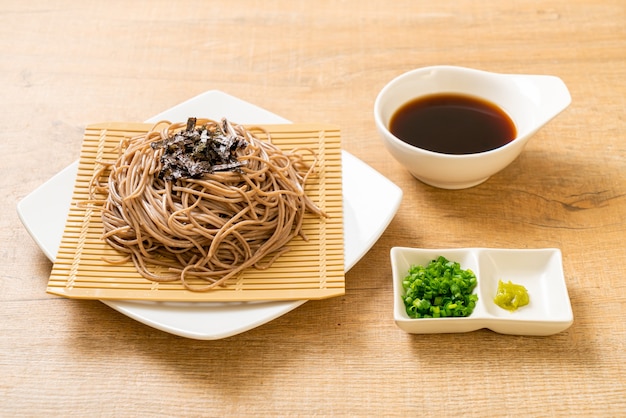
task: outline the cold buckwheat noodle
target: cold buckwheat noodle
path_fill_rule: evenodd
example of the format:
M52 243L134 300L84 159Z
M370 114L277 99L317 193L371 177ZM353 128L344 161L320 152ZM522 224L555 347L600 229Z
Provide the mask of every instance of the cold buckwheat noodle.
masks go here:
M118 160L110 163L102 162L90 185L91 203L102 205L103 239L123 255L120 259L106 261L113 263L132 261L141 275L154 282L170 282L180 280L188 290L205 291L220 285L246 268L267 268L288 249L285 245L296 235L304 236L302 229L304 214L308 211L321 216L326 216L304 192L304 186L316 163L306 163L304 156L313 150L299 148L285 153L274 145L266 132L267 140L260 140L249 130L225 120L218 122L206 119L194 120L187 123L187 131L195 130L195 140L209 137L217 132L219 141L231 140L220 149L234 157L227 163L212 165L194 160L181 169L167 152L176 147L177 141L166 142L185 130L185 123L160 122L147 134L121 142ZM107 195L105 200L96 197Z

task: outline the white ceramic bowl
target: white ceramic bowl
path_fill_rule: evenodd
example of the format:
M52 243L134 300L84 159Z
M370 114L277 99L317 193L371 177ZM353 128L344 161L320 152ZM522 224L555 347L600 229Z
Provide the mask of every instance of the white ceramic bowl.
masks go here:
M393 278L394 308L394 319L398 327L409 333L448 333L467 332L483 328L504 334L545 336L560 332L568 328L573 322L573 315L563 273L561 252L557 249L500 249L478 248L443 249L425 249L394 247L390 251ZM445 256L448 260L460 263L462 269L471 269L476 275L478 283L474 291L478 296L478 302L472 314L468 317L442 318L410 318L406 312L403 298L404 294L402 283L412 265L425 265L439 256ZM530 303L513 312L502 309L493 302L499 280L523 285L529 291Z
M449 189L467 188L480 184L512 162L522 151L528 140L535 132L569 105L571 98L566 86L559 78L553 76L500 74L453 66L434 66L414 70L398 76L386 85L377 96L374 107L374 116L377 129L387 149L414 177L432 186ZM509 115L516 126L517 138L500 148L485 152L461 155L444 154L417 148L404 142L393 135L389 130L390 119L401 106L415 98L438 93L457 93L481 98L497 105Z

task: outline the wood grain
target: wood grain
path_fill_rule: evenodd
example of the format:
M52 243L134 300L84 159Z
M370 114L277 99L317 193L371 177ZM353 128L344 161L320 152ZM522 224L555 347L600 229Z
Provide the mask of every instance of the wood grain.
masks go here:
M5 1L0 3L0 71L4 105L0 117L1 190L0 249L4 267L0 276L0 416L157 416L381 416L462 414L468 416L626 416L626 144L626 8L622 0L438 1L260 1L206 2L190 1ZM180 338L140 324L95 301L69 300L45 294L51 265L19 222L14 206L23 197L78 158L85 126L101 121L141 121L209 89L219 89L298 123L322 123L340 126L343 147L400 186L405 194L400 210L378 242L346 276L345 296L310 302L268 324L224 340L202 341ZM573 100L571 106L533 137L521 157L479 187L453 192L431 188L415 180L385 152L375 131L372 113L375 96L387 81L407 70L432 64L452 64L499 72L558 75L568 84ZM560 248L575 321L567 331L550 337L504 336L485 330L464 334L406 335L393 324L389 249L393 246L436 247Z

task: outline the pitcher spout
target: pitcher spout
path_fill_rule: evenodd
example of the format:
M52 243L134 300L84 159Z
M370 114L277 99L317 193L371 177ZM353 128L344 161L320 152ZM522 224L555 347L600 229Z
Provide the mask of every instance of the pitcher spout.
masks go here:
M530 130L535 131L547 123L567 108L570 104L572 99L569 91L566 85L559 77L547 75L512 75L511 77L519 89L519 93L524 96L532 105L532 111L534 118L534 126L529 126Z

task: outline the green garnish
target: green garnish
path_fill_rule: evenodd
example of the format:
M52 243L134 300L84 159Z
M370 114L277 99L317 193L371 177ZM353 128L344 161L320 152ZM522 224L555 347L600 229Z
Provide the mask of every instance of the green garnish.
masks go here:
M439 256L436 260L432 260L427 266L412 266L402 283L405 293L404 300L407 314L412 318L466 317L472 313L479 296L471 293L477 284L477 278L471 269L462 270L459 263L447 260L444 256Z
M494 301L498 306L511 312L515 311L520 307L525 306L529 304L529 296L526 288L521 285L513 283L510 280L506 283L499 279L496 296L494 297Z

